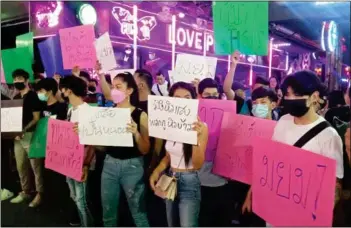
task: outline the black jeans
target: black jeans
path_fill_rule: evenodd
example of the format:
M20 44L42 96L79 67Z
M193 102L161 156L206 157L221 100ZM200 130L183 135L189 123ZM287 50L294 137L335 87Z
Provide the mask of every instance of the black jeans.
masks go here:
M14 147L13 144L13 140L3 139L1 139L1 187L2 189L6 189L12 191L14 191L13 186L15 183L13 176L14 178L10 165L11 153L11 149L12 151ZM13 181L13 183L10 182Z

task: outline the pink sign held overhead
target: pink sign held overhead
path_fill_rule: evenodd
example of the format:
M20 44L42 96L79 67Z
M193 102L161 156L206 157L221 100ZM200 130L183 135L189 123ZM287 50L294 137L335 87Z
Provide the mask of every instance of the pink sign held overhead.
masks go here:
M236 102L234 101L223 100L205 99L200 99L198 112L201 120L207 124L209 131L209 135L205 159L206 157L206 161L213 162L216 152L220 133L222 122L224 112L227 112L235 114L236 112Z
M84 146L79 143L79 137L73 131L73 123L49 118L48 125L47 142L46 151L45 168L47 168L79 181L81 180L82 175L82 171L84 159Z
M74 66L78 66L81 68L92 68L95 66L97 59L96 52L94 44L95 38L95 33L93 25L81 25L83 26L78 26L59 30L59 34L62 53L63 63L64 69L73 69Z
M257 118L249 116L239 115L231 113L225 113L223 117L221 131L218 143L217 151L214 162L213 173L225 177L242 182L247 184L251 184L252 178L252 149L253 141L255 136L271 139L276 123L275 121Z
M253 199L252 203L253 211L268 223L280 227L331 227L332 225L336 179L336 161L332 159L295 147L272 141L268 139L256 138L253 142L253 148L254 152L253 161L253 178L252 185Z

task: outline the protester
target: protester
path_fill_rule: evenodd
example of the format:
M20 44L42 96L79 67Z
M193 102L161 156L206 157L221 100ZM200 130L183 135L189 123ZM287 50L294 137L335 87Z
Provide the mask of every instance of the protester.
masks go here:
M150 185L155 192L155 186L162 172L164 172L170 165L170 175L175 177L177 180L177 194L174 201L166 200L166 205L168 225L171 227L179 226L186 227L194 227L198 226L198 218L200 210L201 194L201 185L197 171L203 166L208 137L208 130L206 125L198 119L194 124L193 130L198 132L198 141L197 145L184 144L179 142L167 141L165 148L166 148L167 153L153 173L150 178ZM195 88L190 84L182 82L178 82L171 87L169 95L172 97L187 99L196 99L196 95Z
M231 211L229 210L231 207L230 194L230 190L228 186L228 182L226 179L212 173L213 161L205 161L202 167L199 172L199 176L201 184L201 206L200 210L199 223L200 227L227 227L231 226ZM199 83L199 94L202 99L212 99L219 100L220 98L219 86L216 81L210 78L206 78ZM218 148L210 148L206 147L206 154L209 149L216 151ZM224 211L223 208L227 208Z
M156 75L156 82L152 87L152 92L156 95L164 96L168 96L169 84L167 80L165 78L161 72L158 72Z
M137 83L139 96L139 102L137 107L141 109L145 112L147 113L148 106L147 103L148 95L153 95L152 91L151 91L153 80L152 76L148 71L141 69L135 71L134 76L135 82Z
M23 113L22 122L23 130L20 135L16 136L14 144L15 157L17 168L20 178L22 191L18 196L11 200L11 203L20 203L30 198L30 195L32 191L30 169L29 170L30 165L33 172L35 177L35 185L36 195L32 202L29 205L29 207L35 207L39 206L42 200L42 195L44 191L43 184L43 178L42 174L43 170L43 163L42 159L29 159L28 156L30 144L36 125L40 118L42 106L38 98L37 94L29 89L29 73L21 69L17 69L12 74L14 81L14 86L20 92L13 99L23 99Z
M336 130L331 127L325 119L317 114L314 105L320 99L319 94L324 93L325 89L321 81L315 73L308 71L299 71L287 77L282 85L282 89L284 96L284 106L289 113L281 118L278 122L275 128L272 140L302 148L311 152L325 156L336 160L336 178L335 203L339 202L341 190L340 180L343 178L344 173L343 166L343 151L341 139ZM247 210L251 212L251 198L249 194L243 206L243 211ZM316 129L317 125L320 130L313 133L315 134L309 133L312 129ZM304 140L300 140L303 136Z
M282 97L282 92L280 88L280 82L277 77L273 76L269 79L269 88L273 90L277 95L280 100Z
M274 112L275 108L276 108L277 96L274 91L265 87L260 87L253 91L252 96L252 104L253 104L252 108L252 112L253 116L260 118L272 120L278 120L279 118L278 113Z
M71 178L67 177L67 181L72 199L75 201L78 211L82 226L85 227L93 226L93 218L87 204L87 188L86 181L88 177L89 168L93 157L92 150L90 146L84 146L85 153L83 167L83 173L81 181L77 181ZM65 100L69 102L73 106L68 111L68 121L76 123L79 122L79 112L84 111L85 107L86 108L90 106L82 100L87 95L87 85L84 80L75 76L67 76L60 80L60 89L63 96Z
M337 126L338 122L349 122L350 120L351 113L350 111L350 107L346 105L343 92L339 90L334 90L329 94L328 99L328 110L325 114L325 118L335 129Z

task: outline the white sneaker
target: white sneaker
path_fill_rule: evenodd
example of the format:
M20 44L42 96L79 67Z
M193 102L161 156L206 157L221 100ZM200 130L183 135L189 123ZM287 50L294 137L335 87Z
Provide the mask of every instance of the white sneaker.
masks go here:
M11 200L10 202L13 203L20 203L24 201L25 200L29 199L30 197L29 195L22 192L20 193L19 194L19 195Z
M7 200L13 197L14 195L13 193L6 189L2 189L1 192L1 201Z

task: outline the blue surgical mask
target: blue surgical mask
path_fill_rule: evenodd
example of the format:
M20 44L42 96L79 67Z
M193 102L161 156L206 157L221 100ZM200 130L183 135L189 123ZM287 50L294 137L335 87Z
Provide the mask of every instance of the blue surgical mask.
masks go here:
M268 105L264 104L254 104L252 108L252 113L255 117L262 118L267 118L269 111Z
M39 100L46 102L48 99L48 97L43 93L38 93L38 96Z

